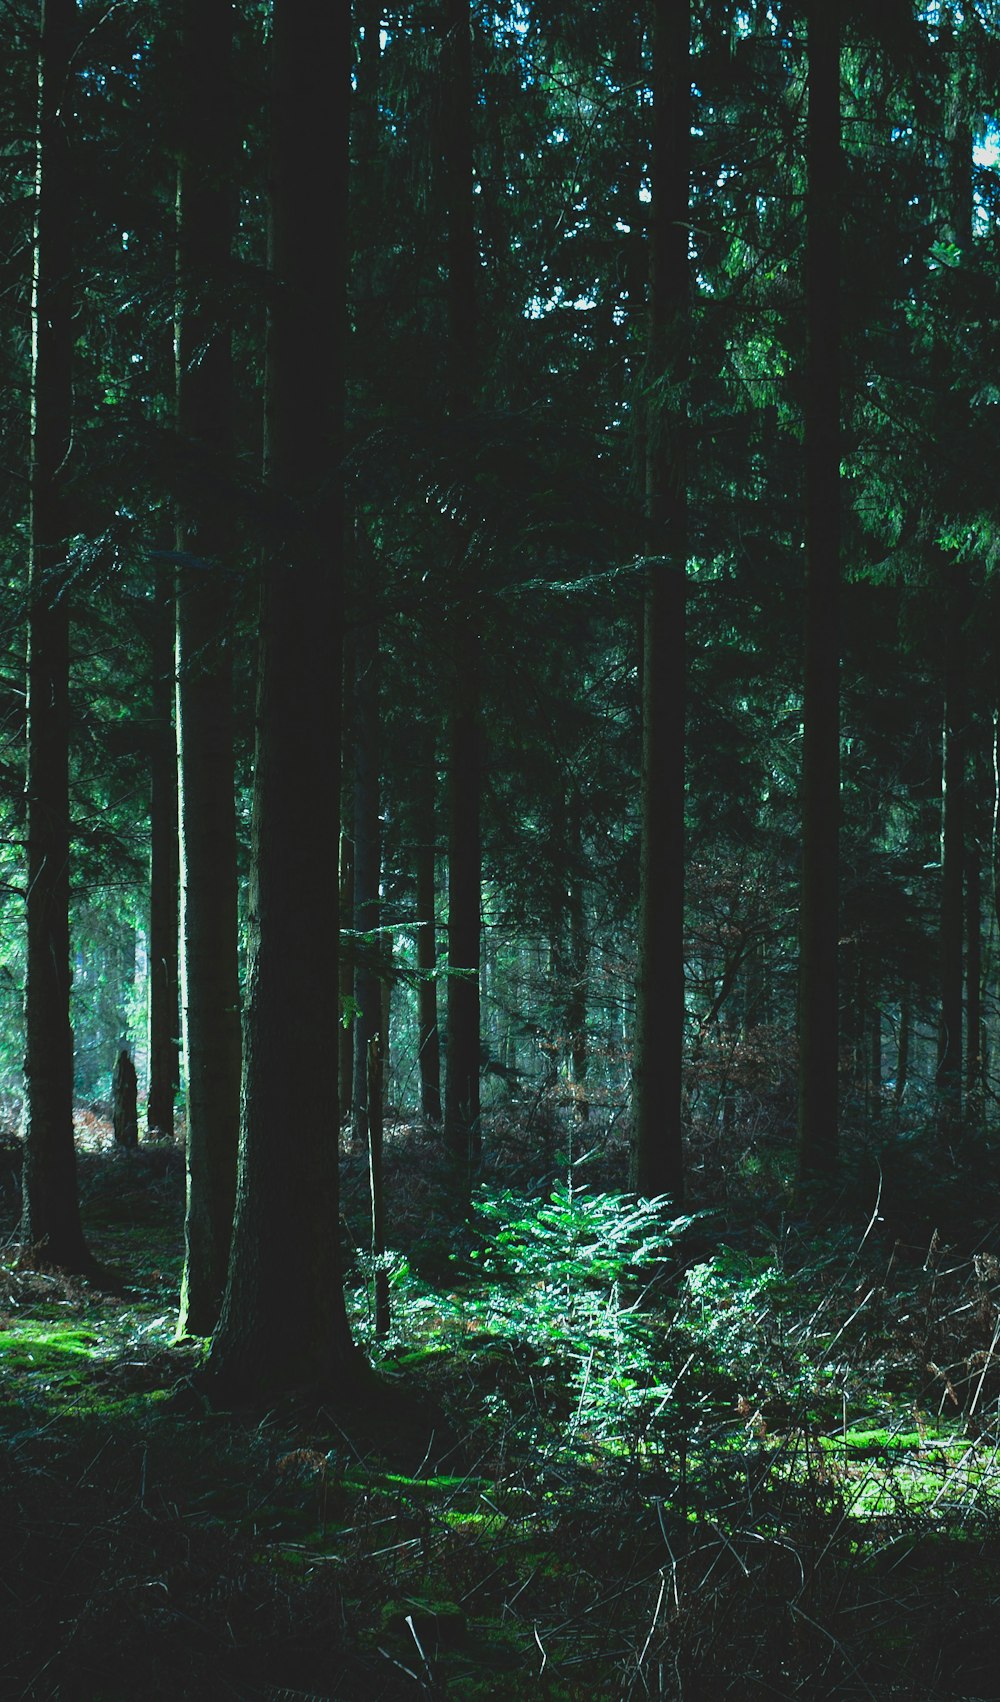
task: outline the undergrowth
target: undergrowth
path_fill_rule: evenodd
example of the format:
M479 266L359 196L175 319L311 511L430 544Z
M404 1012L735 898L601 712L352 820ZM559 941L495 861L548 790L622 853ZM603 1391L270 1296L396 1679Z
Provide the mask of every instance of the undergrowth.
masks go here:
M362 1418L283 1404L262 1419L211 1411L189 1382L202 1350L173 1342L184 1161L176 1150L81 1155L87 1233L101 1259L131 1279L123 1296L17 1268L11 1247L0 1269L0 1532L0 1696L109 1699L141 1697L498 1698L905 1698L917 1702L1000 1695L994 1675L1000 1625L1000 1266L993 1243L907 1242L874 1212L822 1232L786 1216L752 1226L749 1213L678 1218L664 1201L639 1202L597 1186L485 1187L462 1233L440 1218L432 1163L416 1132L389 1144L392 1334L376 1344L370 1328L370 1270L357 1252L349 1296L356 1329L381 1368L381 1409Z

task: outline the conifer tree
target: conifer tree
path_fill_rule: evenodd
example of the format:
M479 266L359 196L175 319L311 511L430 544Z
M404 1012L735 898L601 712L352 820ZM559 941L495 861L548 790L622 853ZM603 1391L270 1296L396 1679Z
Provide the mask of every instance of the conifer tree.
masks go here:
M649 313L644 422L646 549L649 563L644 608L642 684L642 805L639 944L633 1074L632 1186L642 1194L669 1193L677 1205L684 1194L681 1106L684 1023L684 798L686 565L688 544L686 415L689 356L690 279L688 254L690 155L690 6L687 0L654 0L652 11L653 142Z
M245 1026L245 1067L238 1186L228 1286L208 1362L208 1377L229 1394L255 1399L295 1386L319 1387L331 1398L347 1399L363 1378L365 1364L351 1340L339 1265L338 1095L325 1068L337 1009L339 928L336 856L339 823L344 525L342 476L346 317L348 122L351 66L348 8L337 5L317 11L310 0L274 0L272 31L270 305L268 329L267 469L277 525L262 566L251 882L252 951ZM325 217L316 219L319 193Z
M228 301L236 194L236 161L233 101L233 0L185 0L183 11L182 145L178 181L177 412L184 470L177 544L182 563L177 582L177 701L181 866L181 977L187 1108L187 1201L180 1332L209 1335L217 1322L226 1276L236 1182L241 1060L233 737L231 524L227 524L233 453L233 375Z
M77 201L69 130L73 109L73 55L79 42L75 0L41 0L32 331L30 509L27 714L27 823L28 857L26 1029L22 1243L27 1254L72 1271L85 1271L90 1263L79 1215L73 1123L74 1053L70 1016L69 607L68 547L73 528L67 493L73 447L74 237Z
M808 12L808 68L806 312L807 346L805 445L806 614L802 774L802 872L799 941L799 1159L801 1179L831 1174L838 1154L839 939L840 701L839 596L840 568L840 260L841 175L840 104L841 0L812 0Z
M447 1059L444 1135L454 1174L457 1201L466 1201L481 1142L480 1109L481 797L481 635L473 588L459 585L450 621L450 705L448 743L448 952ZM469 0L445 0L443 69L446 76L445 145L448 233L448 350L450 411L454 420L468 420L475 401L478 256L473 197L473 127L472 24Z
M146 1114L148 1134L173 1139L175 1100L179 1085L180 1038L179 983L179 891L177 754L174 715L175 688L174 603L172 578L162 567L156 574L150 652L152 680L150 778L149 961L149 1083Z

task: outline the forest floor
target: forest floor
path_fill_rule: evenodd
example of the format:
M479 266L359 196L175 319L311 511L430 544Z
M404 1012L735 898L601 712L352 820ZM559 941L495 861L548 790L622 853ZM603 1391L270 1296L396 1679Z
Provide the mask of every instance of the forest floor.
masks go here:
M288 1404L261 1416L210 1410L188 1382L203 1349L174 1340L183 1215L183 1152L178 1144L117 1152L101 1117L84 1113L78 1131L83 1212L92 1251L123 1277L121 1294L16 1266L18 1145L11 1133L0 1155L0 1435L0 1697L120 1702L151 1698L318 1699L672 1699L871 1698L939 1702L1000 1697L1000 1188L982 1169L943 1186L932 1162L904 1183L861 1181L822 1225L797 1220L756 1166L728 1186L725 1207L682 1224L606 1193L620 1156L604 1145L584 1187L530 1185L551 1158L497 1123L494 1182L481 1194L472 1233L448 1230L433 1141L408 1126L391 1132L386 1156L393 1332L378 1348L370 1339L363 1161L346 1154L345 1233L353 1320L387 1379L386 1413L376 1427ZM717 1200L722 1161L705 1148L694 1170ZM424 1428L395 1390L415 1390L441 1422Z

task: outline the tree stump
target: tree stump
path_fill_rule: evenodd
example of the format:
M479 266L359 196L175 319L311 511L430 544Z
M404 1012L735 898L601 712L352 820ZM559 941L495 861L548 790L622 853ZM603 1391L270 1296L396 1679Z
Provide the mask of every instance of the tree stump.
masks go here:
M135 1148L138 1144L137 1080L135 1068L127 1050L123 1049L118 1054L112 1077L112 1105L114 1138L117 1145L127 1148Z

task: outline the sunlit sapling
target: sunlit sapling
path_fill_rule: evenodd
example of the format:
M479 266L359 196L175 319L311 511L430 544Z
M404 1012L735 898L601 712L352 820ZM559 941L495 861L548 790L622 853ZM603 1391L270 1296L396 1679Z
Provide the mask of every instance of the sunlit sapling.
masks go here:
M650 1405L663 1398L671 1383L671 1371L661 1357L662 1319L650 1299L670 1264L674 1245L692 1219L673 1216L666 1197L642 1198L577 1190L563 1184L544 1203L506 1191L477 1199L474 1219L485 1231L481 1248L472 1256L484 1275L482 1292L465 1297L466 1306L475 1305L487 1330L528 1345L553 1379L562 1381L568 1399L572 1430L612 1445L634 1435Z

